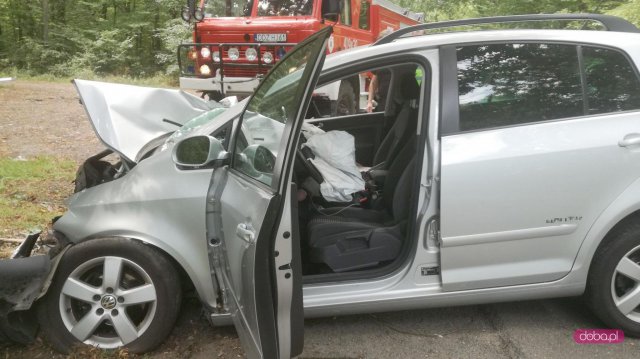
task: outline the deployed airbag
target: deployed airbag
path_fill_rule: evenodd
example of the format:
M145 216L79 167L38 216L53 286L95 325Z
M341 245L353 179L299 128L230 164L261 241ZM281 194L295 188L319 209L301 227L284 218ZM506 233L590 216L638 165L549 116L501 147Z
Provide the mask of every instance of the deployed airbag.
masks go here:
M328 131L330 132L315 134L311 136L304 145L313 151L316 157L310 160L322 175L324 180L320 185L320 190L322 195L326 200L334 202L350 202L352 198L351 194L365 189L365 183L356 165L355 156L355 141L352 135L344 131Z

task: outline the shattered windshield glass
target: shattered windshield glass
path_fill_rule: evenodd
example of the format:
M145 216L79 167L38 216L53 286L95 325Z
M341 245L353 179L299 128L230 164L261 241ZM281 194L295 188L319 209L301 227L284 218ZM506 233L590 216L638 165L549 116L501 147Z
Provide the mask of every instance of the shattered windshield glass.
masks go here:
M179 139L205 124L209 123L211 121L227 110L227 109L221 107L205 112L189 121L183 125L180 129L176 131L165 141L165 145L171 143L175 143Z
M311 15L313 2L312 0L259 0L258 5L258 16L298 16Z

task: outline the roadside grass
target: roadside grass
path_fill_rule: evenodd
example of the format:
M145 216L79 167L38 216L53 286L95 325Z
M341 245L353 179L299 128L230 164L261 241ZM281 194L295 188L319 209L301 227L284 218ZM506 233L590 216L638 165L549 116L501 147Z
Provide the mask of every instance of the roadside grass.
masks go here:
M139 77L108 75L98 75L90 71L80 71L70 76L57 76L50 74L33 75L25 71L14 69L5 69L0 71L0 77L12 77L20 80L29 81L41 81L63 83L68 83L74 79L79 79L118 83L144 86L170 88L175 88L179 86L179 80L177 75L163 75L159 74L152 76Z
M6 243L0 242L0 259L6 258L10 257L12 253L17 246L17 243Z
M50 222L51 218L64 212L65 208L63 201L73 192L73 182L77 165L75 161L68 160L47 156L26 160L14 159L6 157L0 157L0 238L21 238L32 231L43 230ZM6 245L0 247L0 256L7 253Z

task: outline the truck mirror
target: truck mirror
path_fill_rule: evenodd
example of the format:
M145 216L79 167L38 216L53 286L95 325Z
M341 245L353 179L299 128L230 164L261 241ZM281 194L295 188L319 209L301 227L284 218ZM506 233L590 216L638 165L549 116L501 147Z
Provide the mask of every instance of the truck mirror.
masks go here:
M198 8L194 10L194 12L193 16L196 21L200 22L204 20L204 9L200 8Z
M181 13L181 15L182 19L186 22L189 22L191 18L191 14L190 10L188 6L187 6L185 7L184 7Z
M332 21L337 21L340 13L342 4L341 0L322 0L322 19L328 19Z

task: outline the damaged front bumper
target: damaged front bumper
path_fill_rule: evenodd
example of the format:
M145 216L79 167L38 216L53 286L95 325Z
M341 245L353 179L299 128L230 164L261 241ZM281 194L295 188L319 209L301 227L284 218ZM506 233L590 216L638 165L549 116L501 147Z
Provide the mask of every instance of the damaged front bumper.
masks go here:
M25 344L31 343L37 334L38 324L32 307L35 301L44 294L51 280L58 259L68 244L65 238L54 231L50 231L39 242L49 250L45 253L31 256L42 233L30 234L13 253L10 259L0 259L0 342L10 341Z

